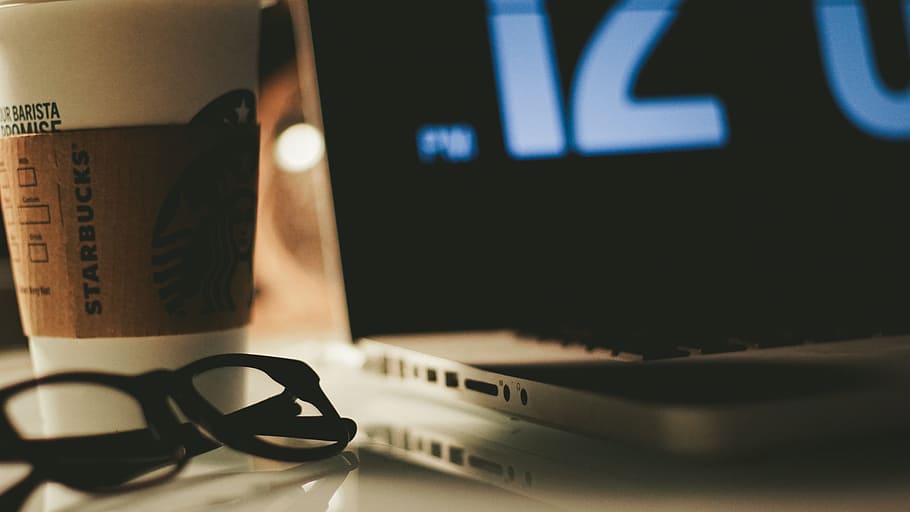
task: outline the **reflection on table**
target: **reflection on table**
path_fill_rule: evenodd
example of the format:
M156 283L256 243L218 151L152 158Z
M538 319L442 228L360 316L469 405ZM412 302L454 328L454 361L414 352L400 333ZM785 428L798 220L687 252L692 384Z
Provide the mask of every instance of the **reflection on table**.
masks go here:
M181 511L214 510L267 512L291 510L370 512L443 509L476 512L508 510L539 511L649 510L750 511L905 510L910 494L910 437L904 433L834 445L810 447L748 459L718 460L685 459L540 426L468 405L445 403L402 387L401 383L358 371L355 357L328 357L322 352L311 353L306 344L292 343L279 346L261 345L260 352L306 360L320 373L322 386L343 415L356 419L360 429L348 452L334 458L303 464L284 464L250 457L222 448L194 459L178 479L147 490L109 496L88 496L48 484L29 502L28 512L116 511ZM0 370L27 361L26 353L0 353Z

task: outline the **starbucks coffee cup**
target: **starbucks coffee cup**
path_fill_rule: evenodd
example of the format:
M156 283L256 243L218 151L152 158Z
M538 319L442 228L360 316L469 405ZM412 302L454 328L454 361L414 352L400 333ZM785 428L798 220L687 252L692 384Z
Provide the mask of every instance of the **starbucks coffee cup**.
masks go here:
M89 370L132 374L159 368L175 368L207 355L246 351L246 328L252 296L252 245L255 220L258 137L256 115L260 0L19 0L0 4L0 192L12 256L17 296L36 374L43 375L70 370ZM69 394L48 392L40 398L47 434L77 434L126 429L145 425L139 410L112 396L99 395L90 409ZM242 402L243 386L241 379L226 378L206 383L215 401L226 408Z

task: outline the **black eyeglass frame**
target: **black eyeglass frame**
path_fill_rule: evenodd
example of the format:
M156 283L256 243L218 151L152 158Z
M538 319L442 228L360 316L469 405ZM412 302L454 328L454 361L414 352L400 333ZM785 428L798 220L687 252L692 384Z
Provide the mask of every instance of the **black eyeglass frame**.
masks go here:
M41 377L18 383L0 390L0 462L23 462L32 465L32 473L2 496L5 502L9 493L26 495L10 497L21 502L38 482L50 480L84 492L117 492L155 485L174 476L184 468L191 456L213 449L221 444L255 456L290 462L300 462L324 458L341 453L356 433L356 423L340 416L319 385L319 376L303 361L252 354L221 354L201 359L176 370L157 370L133 376L93 372L70 372ZM138 431L44 439L28 439L19 433L8 416L7 403L18 394L43 385L68 383L105 386L129 395L139 403L148 428ZM250 368L262 371L285 388L283 393L229 414L223 413L203 397L193 384L195 376L221 368ZM302 448L266 442L257 436L271 436L328 441L329 445ZM128 479L149 470L171 465L169 470L153 478L135 483L127 483ZM296 399L311 403L323 416L297 416L301 410ZM170 402L171 398L192 423L182 424ZM200 426L214 441L198 430Z

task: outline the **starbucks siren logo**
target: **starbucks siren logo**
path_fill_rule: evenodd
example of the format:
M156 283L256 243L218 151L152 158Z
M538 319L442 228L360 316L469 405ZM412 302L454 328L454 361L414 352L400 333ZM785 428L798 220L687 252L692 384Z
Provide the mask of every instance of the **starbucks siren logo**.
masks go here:
M256 124L255 96L248 90L237 90L221 96L196 115L189 125L224 132L214 146L197 157L182 173L160 207L152 238L153 281L163 306L171 316L189 317L234 311L251 303L252 293L248 281L252 273L252 253L255 229L258 153L259 138L250 135L256 132L235 129L240 126Z

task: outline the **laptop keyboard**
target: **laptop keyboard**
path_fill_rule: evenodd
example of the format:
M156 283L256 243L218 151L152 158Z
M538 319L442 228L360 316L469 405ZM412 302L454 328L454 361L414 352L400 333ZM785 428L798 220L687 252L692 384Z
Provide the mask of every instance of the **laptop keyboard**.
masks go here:
M582 346L590 350L609 350L616 356L623 355L646 361L741 351L801 345L814 342L805 336L799 336L788 333L767 334L746 339L715 335L687 336L680 340L680 335L630 334L621 335L604 333L593 329L571 328L548 328L544 329L523 329L518 331L519 335L543 342L559 343L565 346ZM844 334L839 336L830 335L819 341L832 341L862 337Z

